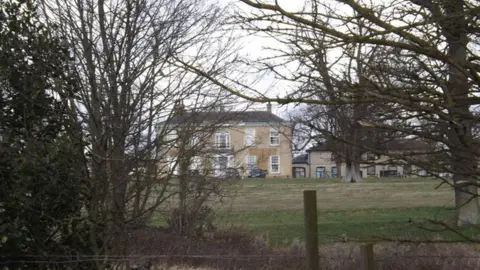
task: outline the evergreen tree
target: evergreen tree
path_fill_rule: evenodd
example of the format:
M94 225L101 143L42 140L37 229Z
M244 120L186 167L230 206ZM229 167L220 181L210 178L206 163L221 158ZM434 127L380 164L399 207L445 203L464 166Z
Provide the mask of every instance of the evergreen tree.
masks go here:
M49 261L54 255L64 255L88 252L88 246L81 243L85 230L81 212L84 207L86 186L81 137L76 131L75 118L71 115L67 105L75 96L75 79L69 72L69 61L68 48L43 25L38 22L35 3L28 1L2 1L0 3L0 255L3 262L14 261L7 265L10 269L18 269L65 268L65 265L37 265L31 261Z

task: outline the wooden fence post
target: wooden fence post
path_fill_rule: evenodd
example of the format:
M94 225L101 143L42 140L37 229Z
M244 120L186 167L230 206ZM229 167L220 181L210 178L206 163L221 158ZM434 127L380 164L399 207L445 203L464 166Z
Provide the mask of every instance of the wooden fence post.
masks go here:
M371 244L365 244L360 246L361 265L361 269L364 270L374 270L374 260L373 245Z
M316 190L305 190L303 194L304 198L305 233L307 264L307 270L319 270L319 263L318 240L318 232L317 213Z

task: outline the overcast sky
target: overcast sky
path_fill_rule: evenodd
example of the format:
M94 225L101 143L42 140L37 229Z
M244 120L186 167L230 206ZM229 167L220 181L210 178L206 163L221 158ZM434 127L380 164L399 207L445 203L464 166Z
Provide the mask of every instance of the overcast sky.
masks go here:
M274 54L267 48L278 48L283 45L272 38L267 37L264 35L249 35L251 36L241 38L242 49L239 53L243 56L252 60L272 55ZM262 93L268 93L270 96L280 94L278 95L283 95L290 91L293 86L274 78L273 74L266 74L254 85L255 89ZM217 0L223 5L227 6L232 12L241 10L248 13L256 11L254 9L238 0ZM286 9L291 10L298 10L302 8L305 0L279 0L280 5ZM277 115L286 116L287 111L292 109L294 105L283 106L281 107L276 104L272 104L273 110ZM266 104L258 104L251 107L262 110L266 110ZM245 32L238 30L238 35L245 35Z
M264 57L272 56L275 54L267 48L279 49L283 47L285 48L285 45L274 39L263 34L255 34L247 37L243 37L241 41L243 49L239 52L244 56L251 60L253 60ZM279 96L285 96L286 93L290 92L298 86L291 82L286 82L275 78L273 74L268 74L262 77L260 81L254 85L254 88L260 92L266 94L270 97ZM252 13L257 12L255 9L243 3L239 0L218 0L220 4L228 7L231 12L240 11L247 13ZM278 4L284 9L290 11L300 11L304 9L305 0L277 0ZM292 104L280 106L276 104L273 104L273 108L274 112L281 116L285 117L288 112L294 110L295 104ZM325 3L330 1L333 3L328 7L340 12L348 12L337 1L324 0ZM331 61L339 57L340 52L329 50L328 57ZM261 109L265 108L266 104L260 104L254 107ZM238 30L239 35L244 35L246 32ZM295 68L293 64L288 67L291 71ZM269 0L273 4L275 4L275 0ZM266 3L268 0L264 0Z

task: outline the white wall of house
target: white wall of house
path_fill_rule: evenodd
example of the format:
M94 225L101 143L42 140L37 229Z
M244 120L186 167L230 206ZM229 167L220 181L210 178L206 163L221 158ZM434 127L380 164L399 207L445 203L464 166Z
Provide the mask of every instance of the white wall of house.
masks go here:
M333 158L332 152L328 151L313 151L309 153L309 163L307 166L307 177L314 178L324 175L323 177L331 177L332 173L332 169L338 167ZM396 162L396 164L388 164L389 157L385 156L379 156L369 162L380 163L378 164L364 163L359 166L362 173L363 177L380 177L382 171L389 171L396 170L396 175L408 175L407 169L402 163ZM410 174L415 175L422 171L422 169L414 165L410 165ZM346 167L345 163L342 163L339 171L342 175L346 171ZM365 153L363 159L367 160L367 156ZM375 169L374 171L368 168L373 166ZM326 174L321 174L323 170Z
M322 170L324 175L330 175L332 171L332 167L333 168L337 167L336 164L332 158L332 152L322 151L323 152L316 151L314 152L310 152L309 155L309 168L307 173L308 177L313 178L319 178L316 176L320 176Z

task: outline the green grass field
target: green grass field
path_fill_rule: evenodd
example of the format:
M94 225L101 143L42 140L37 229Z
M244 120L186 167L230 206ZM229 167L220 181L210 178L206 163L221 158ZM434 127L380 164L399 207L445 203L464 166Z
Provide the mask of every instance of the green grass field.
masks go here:
M446 221L451 221L454 214L453 205L453 193L450 186L445 185L437 188L439 181L421 178L398 179L367 179L367 183L341 183L336 179L246 179L231 185L232 197L230 201L217 206L217 224L222 227L235 226L244 228L266 238L272 246L287 246L295 239L302 239L304 231L303 224L303 190L312 189L317 190L319 236L322 243L337 241L368 241L387 238L418 239L426 240L435 239L459 240L462 239L450 231L431 232L419 227L426 226L439 230L426 220L428 219ZM462 230L465 234L472 236L478 233L474 228Z

